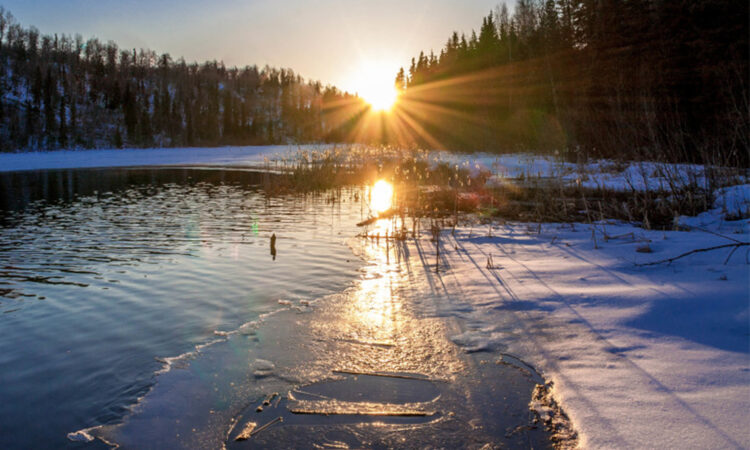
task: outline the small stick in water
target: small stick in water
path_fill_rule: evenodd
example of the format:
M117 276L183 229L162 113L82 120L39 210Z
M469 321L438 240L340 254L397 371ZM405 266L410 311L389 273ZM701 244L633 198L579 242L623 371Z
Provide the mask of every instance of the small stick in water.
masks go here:
M331 371L334 373L353 375L361 375L382 377L391 378L406 379L423 381L432 382L438 382L443 380L425 377L411 375L405 374L391 373L375 372L368 372L351 370L341 369L335 369Z
M257 424L256 422L248 422L239 434L236 436L235 441L242 441L246 440L250 437L251 437L254 429L256 428Z
M436 265L435 272L437 273L439 270L440 248L440 228L436 225L434 229L435 236L436 248Z
M263 431L276 423L281 422L283 422L283 417L280 416L275 419L256 429L252 432L250 433L250 437L251 437Z
M261 412L262 412L265 406L269 406L274 398L279 395L277 392L272 393L274 394L269 394L256 409L256 412L260 413Z
M276 237L275 233L273 233L270 239L270 254L271 254L274 261L275 261L276 257Z
M386 237L385 235L386 241L386 250L387 264L390 264L389 257L389 252L390 254L389 247L389 238L388 231L386 231Z
M271 402L275 397L279 395L277 392L272 393L274 394L269 394L265 399L263 402L263 406L267 406L271 404Z

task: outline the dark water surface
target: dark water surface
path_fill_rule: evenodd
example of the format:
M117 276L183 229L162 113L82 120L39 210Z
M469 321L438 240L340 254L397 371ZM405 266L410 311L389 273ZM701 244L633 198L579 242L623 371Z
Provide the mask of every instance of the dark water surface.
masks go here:
M221 332L234 330L268 312L340 290L351 282L359 265L345 243L360 215L360 205L349 207L346 193L340 203L329 203L327 196L291 196L270 198L258 187L262 174L239 171L182 169L106 169L1 173L0 181L0 448L79 447L66 438L68 432L121 420L130 407L154 385L157 372L166 370L170 360L222 337ZM277 234L277 258L273 261L269 249L270 233Z

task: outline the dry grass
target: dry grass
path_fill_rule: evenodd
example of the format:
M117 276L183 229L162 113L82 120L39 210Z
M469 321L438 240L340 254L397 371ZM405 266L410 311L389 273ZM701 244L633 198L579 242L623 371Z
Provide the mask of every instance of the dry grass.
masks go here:
M394 204L399 216L413 218L457 216L459 212L473 212L484 216L532 222L592 222L608 219L622 220L649 228L669 229L675 226L675 217L683 215L694 216L712 207L715 189L740 181L743 177L738 169L709 167L699 173L675 169L674 165L653 163L636 166L642 180L661 179L660 185L638 190L634 181L626 178L629 190L614 190L602 185L592 187L570 182L567 175L571 167L562 167L559 176L525 173L519 178L502 178L500 185L488 186L486 181L495 174L488 171L470 171L467 163L457 165L438 160L427 151L403 151L390 147L338 146L317 150L300 150L293 157L266 162L266 168L279 174L266 178L265 188L270 193L323 191L348 186L368 186L380 179L388 180L395 188ZM622 172L630 163L614 161L601 167L613 173ZM589 178L585 164L578 166L579 180Z

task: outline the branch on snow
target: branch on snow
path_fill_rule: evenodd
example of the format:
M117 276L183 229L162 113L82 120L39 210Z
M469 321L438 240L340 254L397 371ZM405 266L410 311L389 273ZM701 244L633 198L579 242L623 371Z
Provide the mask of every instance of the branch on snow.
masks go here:
M736 242L738 243L725 244L707 248L695 249L677 256L670 258L662 260L645 263L636 264L636 266L648 266L661 264L666 263L670 263L676 260L696 253L705 252L726 248L733 248L732 253L729 254L732 255L737 248L744 246L750 246L750 242Z

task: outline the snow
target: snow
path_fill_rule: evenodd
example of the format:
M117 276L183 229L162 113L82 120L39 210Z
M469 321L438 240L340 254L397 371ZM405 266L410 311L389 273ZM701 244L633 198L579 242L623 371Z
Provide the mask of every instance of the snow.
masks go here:
M166 165L178 166L183 165L200 165L230 167L263 167L266 159L288 157L296 153L300 146L248 146L246 147L131 149L72 150L0 154L0 171L109 167L151 166Z
M414 277L415 291L437 298L441 315L460 319L463 329L451 339L468 352L495 351L518 356L541 372L552 384L555 399L569 415L580 437L582 448L750 448L750 430L747 417L750 408L750 271L748 247L730 248L692 254L668 264L638 265L670 258L695 249L750 241L750 219L733 220L750 209L750 184L740 184L718 190L713 209L695 217L679 217L676 229L691 231L650 231L622 223L528 225L520 223L496 224L488 237L488 225L463 225L441 235L441 271L436 275L433 267L423 267L424 276ZM498 177L558 177L588 186L632 190L664 188L668 183L704 183L704 167L692 165L623 164L602 160L579 166L552 158L527 155L453 155L435 151L429 156L477 171L488 170ZM299 147L270 146L256 147L68 151L0 155L0 171L109 166L192 165L263 167L267 160L294 154ZM406 242L412 268L435 262L434 245L425 238ZM648 244L650 254L635 251ZM495 268L486 267L491 254Z
M723 188L718 190L714 204L714 208L718 209L725 213L732 213L745 215L750 214L750 184L746 184L742 185L736 185Z
M698 186L707 186L708 181L705 166L693 164L673 164L650 162L633 162L627 163L608 160L594 160L579 164L567 162L555 155L513 154L496 155L487 153L459 154L444 152L432 152L431 158L470 169L474 173L485 171L493 175L491 181L498 183L505 179L552 178L559 179L567 183L578 183L585 188L604 188L620 191L672 190L694 184ZM747 171L735 170L739 173L739 179L747 182L750 178Z
M441 314L461 318L465 329L452 340L469 352L485 350L513 354L536 367L553 385L554 396L573 421L583 448L749 448L750 440L747 414L750 409L750 274L746 247L738 249L724 266L731 248L696 254L668 265L642 266L635 265L675 256L694 249L750 240L748 220L728 222L716 219L707 231L648 231L625 224L595 224L596 244L589 225L545 224L541 227L519 223L496 225L488 238L488 225L457 227L455 237L446 231L441 239L442 273L425 269L426 277L416 289L444 297ZM421 261L434 262L434 244L409 244L409 253L422 255ZM635 250L646 242L654 252L645 255ZM487 269L487 259L491 254L495 268Z

